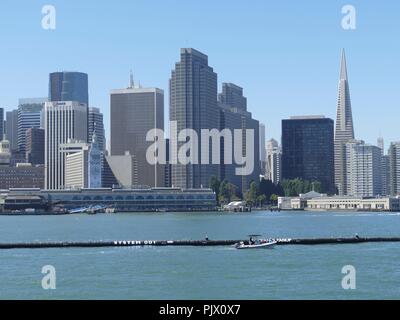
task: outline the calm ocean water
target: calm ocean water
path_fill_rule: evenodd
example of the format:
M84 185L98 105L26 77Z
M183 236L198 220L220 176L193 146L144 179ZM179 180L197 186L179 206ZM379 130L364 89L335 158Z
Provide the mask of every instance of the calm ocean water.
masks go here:
M400 299L400 243L374 244L310 246L279 246L269 250L238 250L228 247L180 247L108 248L23 250L0 250L0 299ZM203 239L207 234L210 239L241 239L252 233L263 234L269 237L317 237L354 236L356 232L361 236L400 236L400 214L350 213L280 213L258 212L250 214L240 214L190 213L90 215L26 217L0 217L0 242L104 240L120 240ZM346 265L353 265L357 271L357 289L353 291L342 290L342 267ZM42 277L41 270L44 265L52 265L56 268L57 290L43 290L41 286Z

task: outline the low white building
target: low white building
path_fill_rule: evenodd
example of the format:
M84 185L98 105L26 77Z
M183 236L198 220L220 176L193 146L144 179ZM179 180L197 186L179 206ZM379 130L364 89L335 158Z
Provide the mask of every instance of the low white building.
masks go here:
M400 198L394 197L372 198L335 197L317 198L309 199L307 202L307 210L320 210L325 211L329 210L360 211L400 211Z
M307 202L309 199L318 198L323 198L327 197L327 194L321 194L317 192L313 191L311 191L305 194L301 194L297 197L279 197L278 200L278 208L282 210L302 210L306 208L307 206Z
M306 194L302 194L298 197L278 197L278 208L282 210L293 210L338 211L342 210L345 211L400 211L400 197L362 197L340 196L328 196L325 194L321 194L312 191Z

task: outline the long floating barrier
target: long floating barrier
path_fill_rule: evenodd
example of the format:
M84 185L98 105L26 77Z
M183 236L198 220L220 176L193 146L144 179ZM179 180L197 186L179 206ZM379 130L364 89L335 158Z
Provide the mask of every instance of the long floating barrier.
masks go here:
M0 243L0 249L37 249L60 248L84 248L107 247L131 247L154 246L231 246L242 241L247 244L249 240L179 240L175 241L171 240L147 240L143 241L131 240L125 240L123 241L106 241L84 242L44 242L22 243ZM400 237L385 237L367 238L356 237L352 238L326 238L304 239L274 239L277 243L277 245L319 245L342 244L356 244L378 242L400 242Z

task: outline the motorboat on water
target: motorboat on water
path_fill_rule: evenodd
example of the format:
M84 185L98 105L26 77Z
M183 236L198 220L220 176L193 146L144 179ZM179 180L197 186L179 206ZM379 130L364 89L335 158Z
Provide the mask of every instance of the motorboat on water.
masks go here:
M238 243L235 244L235 248L238 249L252 249L271 248L278 243L277 242L277 241L270 239L260 239L261 235L249 235L249 240L248 242L242 241Z

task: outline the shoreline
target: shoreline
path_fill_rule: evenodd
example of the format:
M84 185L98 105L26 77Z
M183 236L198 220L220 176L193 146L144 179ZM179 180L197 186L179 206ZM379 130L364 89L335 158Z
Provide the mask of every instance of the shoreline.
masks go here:
M175 213L205 214L210 213L221 215L243 214L248 215L259 213L271 213L275 214L284 213L328 213L326 214L333 213L354 214L361 213L378 213L385 214L396 213L400 213L400 211L394 210L391 211L387 210L355 210L337 209L333 210L319 209L309 209L305 210L295 209L275 210L265 209L254 209L253 207L252 211L246 212L239 212L218 210L206 211L124 211L112 213L99 212L94 214L92 213L87 213L83 212L79 213L59 212L36 212L26 213L0 212L0 216L9 217L39 216L62 216L82 214L87 215L107 215L130 214L152 214Z

